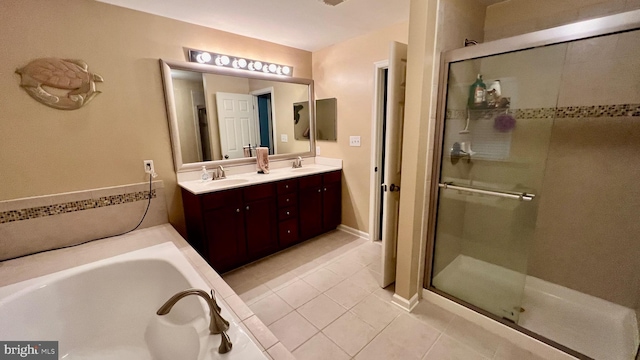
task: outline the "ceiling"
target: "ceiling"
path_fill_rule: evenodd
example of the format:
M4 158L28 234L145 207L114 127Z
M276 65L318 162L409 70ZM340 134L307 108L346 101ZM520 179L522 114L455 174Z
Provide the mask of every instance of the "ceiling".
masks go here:
M347 0L335 6L326 5L320 0L97 0L103 2L203 26L310 51L314 51L345 40L404 21L408 21L410 0ZM504 0L476 0L486 6Z
M326 5L321 0L97 0L103 2L195 24L310 51L315 51L336 43L409 19L409 0L347 0L335 6Z

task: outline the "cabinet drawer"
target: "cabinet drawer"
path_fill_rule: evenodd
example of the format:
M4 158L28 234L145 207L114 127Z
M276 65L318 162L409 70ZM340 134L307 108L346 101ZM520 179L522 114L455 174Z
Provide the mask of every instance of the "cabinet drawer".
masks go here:
M296 206L293 206L289 207L283 208L278 211L279 216L278 217L279 221L281 221L296 217L297 217L297 208Z
M268 184L264 184L247 187L243 189L244 195L244 201L252 201L270 197L275 195L274 184L269 182Z
M287 194L278 196L278 207L281 208L292 206L296 206L297 204L297 194L295 193L289 193L291 194Z
M279 236L280 246L287 246L298 242L299 237L298 232L298 223L297 219L290 219L279 224Z
M313 175L309 176L303 177L299 179L299 185L300 189L304 189L318 186L322 185L322 175Z
M290 179L292 180L287 180L278 182L277 185L277 194L279 195L298 192L297 191L298 187L298 180L296 179Z
M238 189L234 189L232 190L228 190L210 193L202 196L202 205L204 210L208 210L221 208L225 206L240 206L242 202L242 191Z
M341 180L341 171L335 171L329 173L323 174L323 182L324 184L340 182Z

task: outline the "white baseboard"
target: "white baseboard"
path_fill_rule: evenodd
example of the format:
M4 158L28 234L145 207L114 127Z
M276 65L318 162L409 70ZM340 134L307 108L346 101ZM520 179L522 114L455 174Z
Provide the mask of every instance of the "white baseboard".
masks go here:
M506 339L518 346L532 352L545 359L554 360L575 360L576 358L538 340L492 319L474 311L457 303L424 288L422 296L423 301L427 301L443 308L483 328L488 331Z
M355 235L363 239L368 240L370 239L369 234L367 233L353 228L342 224L338 225L337 230L345 232L351 234Z
M394 294L392 299L391 302L395 305L408 312L410 312L417 306L419 302L419 298L417 292L412 298L408 300L397 294Z

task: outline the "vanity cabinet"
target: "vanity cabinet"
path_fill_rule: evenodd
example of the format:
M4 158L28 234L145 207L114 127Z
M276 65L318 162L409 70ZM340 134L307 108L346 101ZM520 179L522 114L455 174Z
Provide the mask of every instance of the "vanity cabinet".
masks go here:
M245 228L245 214L243 210L242 190L230 190L224 192L207 195L202 197L202 206L203 230L202 235L204 239L203 249L200 251L217 270L232 269L247 260L247 246Z
M341 171L336 171L327 173L304 177L299 180L300 190L300 234L302 239L308 239L328 231L335 229L341 222Z
M244 201L245 223L247 243L247 251L249 260L254 260L278 251L276 207L275 187L273 183L264 184L247 187L243 189Z
M278 182L277 184L278 202L278 217L279 223L278 227L279 231L279 238L280 246L284 247L295 244L300 240L298 223L299 219L298 200L298 179L291 179Z
M223 273L328 231L336 228L341 220L341 171L326 173L227 190L196 195L182 188L182 193L187 229L188 241L210 264L217 272Z

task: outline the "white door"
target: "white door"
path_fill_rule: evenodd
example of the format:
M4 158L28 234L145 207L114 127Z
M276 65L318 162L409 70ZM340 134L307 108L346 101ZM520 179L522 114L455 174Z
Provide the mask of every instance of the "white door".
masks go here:
M382 223L382 265L383 271L381 284L384 288L395 281L399 204L400 197L399 193L400 189L401 168L402 134L403 129L406 73L407 44L392 42L390 51L387 89L387 108L384 165Z
M256 122L253 105L253 95L216 92L216 94L221 153L223 159L235 159L244 157L243 146L251 145L252 147L258 145L258 138Z

